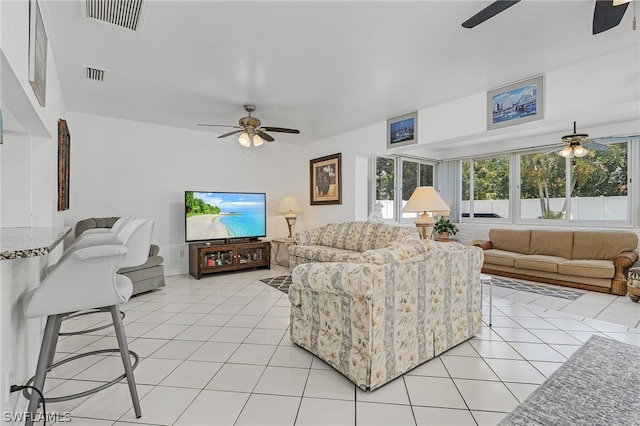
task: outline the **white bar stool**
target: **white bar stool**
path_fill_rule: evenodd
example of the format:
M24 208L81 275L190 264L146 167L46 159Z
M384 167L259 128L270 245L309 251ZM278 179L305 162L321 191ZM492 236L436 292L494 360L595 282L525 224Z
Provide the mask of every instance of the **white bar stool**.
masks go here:
M141 418L141 410L133 370L138 362L138 355L129 351L119 305L128 301L133 291L133 284L129 278L116 272L122 267L141 264L148 255L153 227L153 220L137 218L126 224L121 234L122 244L99 245L75 249L61 260L37 288L27 293L25 315L30 318L48 316L35 374L26 384L33 382L33 387L43 392L47 372L60 365L93 354L108 352L120 352L125 373L117 378L93 389L80 393L53 398L44 398L44 402L64 401L92 394L108 387L126 377L136 417ZM119 349L106 349L77 355L53 364L53 360L63 318L72 313L91 309L98 309L111 312ZM26 389L22 392L29 400L28 415L25 425L31 426L41 399L37 392L28 393ZM131 355L136 361L131 365Z

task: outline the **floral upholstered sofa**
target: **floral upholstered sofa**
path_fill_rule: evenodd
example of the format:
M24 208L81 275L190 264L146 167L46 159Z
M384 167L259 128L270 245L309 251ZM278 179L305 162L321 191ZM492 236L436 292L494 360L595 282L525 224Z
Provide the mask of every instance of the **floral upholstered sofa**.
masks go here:
M477 247L466 247L456 243L441 243L404 236L381 248L361 252L359 257L346 257L338 261L314 261L310 263L297 263L292 272L292 283L289 289L289 299L291 303L291 340L322 359L363 389L375 389L430 359L468 339L480 331L482 298L480 276L484 253Z
M357 261L361 260L366 251L385 248L397 241L409 239L417 240L421 239L415 227L409 227L394 226L376 222L353 221L355 222L334 223L315 229L300 232L295 234L296 244L289 246L289 264L292 269L299 264L317 262Z

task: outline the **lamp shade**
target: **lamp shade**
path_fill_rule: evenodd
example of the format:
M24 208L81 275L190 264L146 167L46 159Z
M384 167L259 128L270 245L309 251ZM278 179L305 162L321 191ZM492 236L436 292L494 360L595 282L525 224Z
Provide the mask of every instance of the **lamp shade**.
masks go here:
M296 212L301 212L302 210L299 205L296 199L292 196L285 196L281 201L277 208L277 212L282 213L293 214L294 217Z
M448 205L444 202L435 189L431 186L424 186L416 188L407 203L403 208L403 212L431 212L440 215L449 215L450 209Z

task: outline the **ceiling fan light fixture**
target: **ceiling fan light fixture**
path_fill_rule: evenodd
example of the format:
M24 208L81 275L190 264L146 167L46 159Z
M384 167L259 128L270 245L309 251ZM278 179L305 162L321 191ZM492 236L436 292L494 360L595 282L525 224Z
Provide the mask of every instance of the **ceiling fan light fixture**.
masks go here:
M578 145L573 148L573 155L578 158L583 157L587 155L589 151L584 147L582 145Z
M565 158L571 158L571 157L573 154L573 148L570 146L568 146L557 152L557 154Z
M243 147L247 147L247 148L251 146L251 140L247 132L243 132L239 137L238 141Z
M262 145L264 141L263 140L259 135L255 134L254 134L252 138L254 146L258 147L258 146Z

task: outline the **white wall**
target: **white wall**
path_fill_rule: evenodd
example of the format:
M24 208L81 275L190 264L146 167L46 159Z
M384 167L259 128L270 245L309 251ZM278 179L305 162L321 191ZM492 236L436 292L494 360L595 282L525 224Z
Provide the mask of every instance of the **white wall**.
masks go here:
M65 117L66 109L56 70L54 53L49 48L46 99L46 108L39 105L28 81L28 45L29 1L0 1L0 45L1 109L13 120L5 122L4 144L0 146L0 227L60 226L64 221L65 213L57 212L57 120ZM1 413L25 411L27 402L20 393L9 394L9 385L23 383L34 374L41 336L42 319L25 319L23 312L23 300L26 293L39 285L49 260L55 260L60 253L58 248L52 255L32 258L0 261L0 409Z
M419 140L417 145L391 150L386 150L386 121L314 143L309 151L316 157L342 151L344 185L342 206L313 206L313 225L318 226L330 222L353 220L362 209L361 205L355 206L355 199L362 200L358 195L368 184L369 176L366 168L359 167L355 175L357 159L379 154L406 153L436 160L470 157L560 143L560 137L572 131L573 120L578 121L579 131L590 133L592 137L601 136L640 133L640 52L635 49L628 49L563 69L545 74L545 119L492 131L486 131L486 92L479 93L441 105L418 111ZM640 187L635 184L632 190L637 201L640 197Z
M302 147L275 142L248 149L242 148L233 137L218 140L213 133L182 129L84 114L70 113L68 121L71 137L71 175L70 198L71 212L66 225L73 226L78 220L91 217L133 215L152 218L155 222L153 242L160 245L167 275L188 273L188 255L184 235L184 190L265 192L267 196L267 238L285 237L288 231L284 217L275 211L281 199L286 195L293 195L299 200L304 211L300 214L297 229L303 229L308 211L305 201L308 197L308 190L304 183L308 178L308 163L301 159L304 155Z

